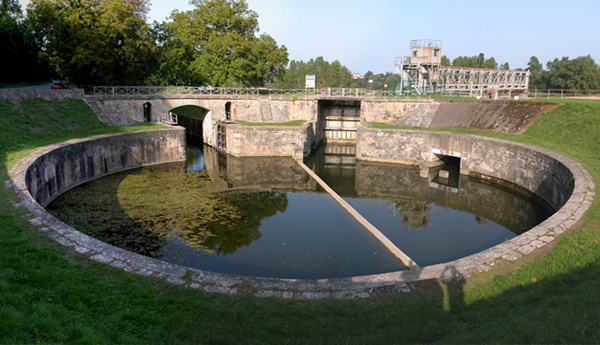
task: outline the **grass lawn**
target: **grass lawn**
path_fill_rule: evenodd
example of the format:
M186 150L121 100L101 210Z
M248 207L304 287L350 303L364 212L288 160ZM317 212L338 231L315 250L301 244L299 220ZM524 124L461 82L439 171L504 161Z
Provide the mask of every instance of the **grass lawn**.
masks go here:
M372 344L419 343L599 343L600 338L600 206L596 199L582 227L562 236L551 253L535 258L525 258L463 281L447 285L438 281L421 282L412 293L358 300L338 301L332 300L304 301L213 295L174 286L157 279L133 275L88 259L57 244L29 223L26 209L12 206L18 200L13 191L2 188L0 192L0 343L129 344ZM0 100L0 172L3 182L7 180L10 166L37 147L71 138L132 129L104 127L83 102L30 100L15 102ZM600 186L600 101L561 101L566 104L543 115L522 135L492 135L558 151L582 163Z

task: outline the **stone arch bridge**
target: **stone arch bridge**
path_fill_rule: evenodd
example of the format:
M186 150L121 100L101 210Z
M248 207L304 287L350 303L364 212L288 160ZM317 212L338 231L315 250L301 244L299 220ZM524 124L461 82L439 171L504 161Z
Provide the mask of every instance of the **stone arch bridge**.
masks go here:
M412 127L448 127L481 129L502 132L520 132L535 117L555 105L507 101L447 100L404 98L377 98L350 92L333 94L264 96L258 94L217 94L212 92L199 94L109 94L86 95L87 102L136 122L169 122L171 110L184 105L198 106L204 110L201 127L203 142L235 156L288 156L307 152L322 141L355 144L359 126L375 122ZM276 124L302 119L303 124L298 126L281 126ZM266 126L240 125L238 121L262 123Z

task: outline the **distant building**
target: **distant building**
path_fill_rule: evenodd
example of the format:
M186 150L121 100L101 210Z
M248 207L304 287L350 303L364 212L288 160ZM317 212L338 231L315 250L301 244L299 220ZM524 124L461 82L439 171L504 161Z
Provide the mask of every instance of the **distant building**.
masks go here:
M361 73L352 73L352 78L355 79L364 79L364 76L361 75Z

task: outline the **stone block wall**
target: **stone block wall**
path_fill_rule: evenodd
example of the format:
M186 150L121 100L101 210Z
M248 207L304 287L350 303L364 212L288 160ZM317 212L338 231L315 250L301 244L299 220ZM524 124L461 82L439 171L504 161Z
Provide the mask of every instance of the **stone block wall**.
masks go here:
M422 127L427 127L435 115L441 103L430 100L411 100L407 101L395 99L391 101L385 100L363 100L361 106L361 117L364 122L379 122L388 123L394 125Z
M49 151L35 159L30 165L25 174L25 184L33 198L44 207L60 194L76 186L91 180L116 172L143 166L157 164L180 161L185 161L185 129L181 127L174 128L109 135L57 144L48 147Z
M47 100L79 99L83 99L84 93L83 89L50 89L50 85L48 83L48 89L24 89L14 88L0 89L0 99L8 99L12 100L27 99L39 98Z
M461 135L443 132L430 132L394 129L374 129L363 126L358 129L357 152L357 159L418 165L437 160L441 156L460 157L460 174L469 174L511 183L534 193L555 209L559 209L569 198L574 188L574 180L572 172L561 161L555 153L524 145L491 138L469 135Z
M234 156L285 156L292 157L294 152L294 147L299 144L303 147L303 152L307 153L311 146L314 138L312 126L312 123L305 123L304 125L298 126L248 126L236 124L230 124L226 126L227 148L227 152Z

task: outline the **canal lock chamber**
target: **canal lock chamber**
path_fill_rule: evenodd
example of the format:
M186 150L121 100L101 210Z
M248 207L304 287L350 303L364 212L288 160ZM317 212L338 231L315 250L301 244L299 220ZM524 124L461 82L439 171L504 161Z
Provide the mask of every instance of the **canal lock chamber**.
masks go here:
M49 211L73 227L113 245L164 261L198 269L222 273L261 277L307 279L338 278L379 274L407 269L327 194L291 159L286 157L250 158L235 157L189 140L187 164L176 163L145 168L115 174L86 184L62 195L48 207ZM501 187L461 174L451 168L447 184L421 178L419 168L399 164L351 159L353 146L346 142L330 143L323 146L305 161L327 184L421 266L433 265L458 259L481 251L510 239L540 223L550 214L547 209L509 188ZM81 210L86 210L87 218L81 218ZM77 213L71 207L80 204Z
M461 172L488 180L506 182L540 198L558 211L540 224L520 235L477 253L452 261L411 269L371 275L314 280L298 279L263 278L217 273L170 263L113 246L83 233L51 216L43 207L66 191L90 181L116 172L165 163L185 160L184 140L185 131L176 128L111 135L72 141L47 147L30 155L13 168L12 182L22 202L33 214L32 223L37 224L55 240L94 260L141 275L153 275L173 283L210 292L236 294L250 291L251 295L306 299L366 297L376 295L381 291L410 291L411 282L427 279L448 279L445 275L448 271L458 273L452 277L466 276L473 271L487 270L499 260L514 260L552 242L555 238L578 224L591 204L594 194L594 182L583 167L568 158L552 152L524 145L484 137L456 135L438 132L417 133L405 130L378 130L359 127L357 135L356 157L360 158L358 164L364 161L396 165L402 163L419 167L419 162L428 159L434 146L458 152L455 148L457 141L466 144L461 161ZM418 204L405 203L407 210L412 209L415 216L400 218L418 227L423 222L422 207ZM359 183L361 191L381 193L381 187ZM302 176L294 164L290 164L285 171L296 179ZM345 171L356 176L375 176L361 168ZM508 211L501 217L511 222L518 222L514 212ZM380 180L397 186L398 182L384 173ZM164 237L156 236L157 250L164 246ZM226 156L215 160L233 167ZM418 151L404 142L420 142ZM487 217L475 217L475 222L488 222ZM228 176L222 169L218 174L211 172L213 176ZM206 155L205 160L215 163L214 156ZM185 163L174 170L185 171ZM270 171L257 165L257 170L264 172ZM299 179L313 186L314 181ZM292 192L301 190L297 183Z

